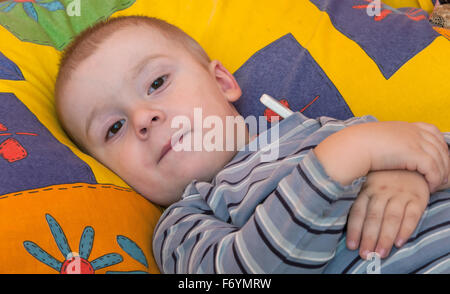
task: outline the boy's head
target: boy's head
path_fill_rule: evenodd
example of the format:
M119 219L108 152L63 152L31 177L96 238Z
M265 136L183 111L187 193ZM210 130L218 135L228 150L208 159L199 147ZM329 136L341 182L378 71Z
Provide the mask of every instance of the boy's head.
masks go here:
M153 202L165 206L178 200L187 184L193 180L208 181L232 159L238 149L235 128L226 128L226 117L238 117L239 114L231 103L240 98L241 90L233 76L217 61L211 61L201 47L192 39L179 29L158 19L136 16L112 19L98 24L80 34L65 51L62 58L55 88L57 114L66 132L79 146L119 175L132 187ZM172 127L173 118L188 117L191 127L183 129L184 134L180 141L190 139L194 150L194 138L204 137L214 125L207 127L194 121L194 108L201 109L202 117L214 116L220 119L224 128L222 141L233 136L235 144L233 151L219 151L209 152L204 148L200 151L177 151L166 147L171 146L172 136L179 130ZM248 130L244 141L248 142Z

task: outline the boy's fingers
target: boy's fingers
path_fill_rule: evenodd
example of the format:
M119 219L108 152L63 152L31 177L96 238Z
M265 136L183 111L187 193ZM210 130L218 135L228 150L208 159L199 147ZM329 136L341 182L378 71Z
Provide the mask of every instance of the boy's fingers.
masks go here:
M384 211L387 201L385 197L371 197L368 204L366 216L363 227L361 240L360 245L360 256L365 259L370 252L374 252L375 246L377 242L380 231L383 218Z
M432 157L433 157L435 163L438 168L439 172L439 175L437 180L435 184L437 186L436 187L441 185L443 184L445 179L447 179L448 175L448 171L447 171L445 166L444 165L444 158L441 152L431 143L427 141L428 142L422 142L422 147L424 152L428 155Z
M441 154L442 159L445 167L446 175L448 175L450 167L449 153L449 149L446 141L443 135L437 127L431 124L424 123L420 122L416 122L418 123L414 123L415 125L424 130L426 131L422 133L422 135L427 134L433 137L432 139L427 136L429 138L426 138L429 142L434 144Z
M439 143L441 146L444 154L448 154L446 155L449 156L448 146L444 137L444 136L440 130L434 125L426 123L421 122L417 122L416 125L434 135L436 139Z
M367 210L367 206L369 202L368 196L362 191L358 196L351 208L348 219L347 226L347 236L346 245L349 250L355 250L358 248L361 237L361 234L365 219Z
M398 249L405 244L416 228L421 218L424 209L416 202L410 201L406 207L404 216L399 232L395 241L395 245Z
M408 167L408 170L416 170L423 175L424 175L426 180L427 180L430 191L432 191L441 184L442 180L441 174L438 166L435 159L433 157L422 150L422 152L418 153L414 159L416 164L416 168L412 167ZM413 163L412 161L407 163L407 165Z
M390 252L395 240L398 235L402 222L405 210L406 202L405 197L400 197L404 195L399 195L398 197L392 198L387 202L386 208L384 212L383 221L379 237L375 251L379 254L382 259L388 256Z
M449 169L449 157L448 146L443 135L438 136L430 132L423 132L422 135L423 139L436 148L436 152L439 153L440 157L440 162L442 166L444 171L443 172L445 176L444 178L448 177Z

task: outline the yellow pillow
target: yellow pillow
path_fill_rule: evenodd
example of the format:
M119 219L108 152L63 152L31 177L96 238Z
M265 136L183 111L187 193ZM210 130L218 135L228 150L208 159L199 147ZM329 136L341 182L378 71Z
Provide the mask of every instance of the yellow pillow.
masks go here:
M384 7L381 16L367 14L368 0L311 0L291 2L281 1L276 3L279 10L271 11L269 2L263 1L251 10L246 10L247 1L239 2L246 14L235 13L232 18L227 18L230 14L220 15L221 9L216 9L214 16L221 21L220 26L214 28L214 33L221 38L209 36L204 42L206 48L210 47L214 57L233 55L238 59L247 47L258 51L254 57L262 56L268 45L290 33L295 39L301 53L293 56L284 50L278 59L288 56L292 59L285 61L285 69L276 71L272 62L261 66L263 73L253 72L251 76L258 76L249 84L259 83L256 87L259 92L253 91L243 101L238 101L238 110L246 114L265 115L258 102L249 102L245 100L255 101L262 93L270 90L273 96L285 100L295 111L302 111L306 108L305 114L310 117L332 113L336 105L345 104L353 115L360 116L371 114L381 120L423 121L435 124L443 131L450 131L450 119L447 111L450 107L450 85L444 77L450 75L450 56L444 53L450 49L450 42L434 30L428 21L428 14L420 9L405 8L394 10ZM304 63L308 58L315 65L309 69ZM226 7L232 11L234 1L228 1ZM246 29L236 34L236 26ZM295 93L292 85L300 85ZM234 62L225 60L234 69Z
M413 7L420 8L430 13L432 12L434 7L433 2L432 0L382 0L382 2L394 8L409 7Z
M161 210L130 189L120 178L92 158L82 153L66 136L57 122L53 102L53 88L61 51L77 33L99 20L122 15L143 15L159 17L180 27L200 42L213 59L219 59L233 72L237 71L253 54L290 33L308 55L333 89L356 116L371 114L382 120L426 121L435 124L444 131L450 131L450 118L447 111L450 107L450 85L446 80L449 75L450 59L444 52L449 52L450 44L444 37L427 33L421 37L426 27L420 12L411 18L401 12L390 13L378 18L367 15L363 7L368 1L340 0L278 1L228 0L207 1L201 0L141 0L75 1L71 0L19 1L0 1L0 132L0 194L2 221L0 225L0 247L2 252L0 272L74 272L87 271L96 273L133 271L158 273L151 251L151 236ZM391 34L377 36L379 26ZM415 40L404 48L398 40ZM88 244L92 241L91 248L83 249L77 244ZM104 255L108 261L102 264L98 258Z

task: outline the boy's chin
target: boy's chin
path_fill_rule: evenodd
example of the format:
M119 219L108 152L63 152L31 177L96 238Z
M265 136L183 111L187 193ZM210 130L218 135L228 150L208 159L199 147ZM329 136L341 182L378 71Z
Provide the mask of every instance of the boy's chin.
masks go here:
M154 204L156 204L162 207L167 207L176 202L180 200L181 200L181 196L183 195L185 188L178 187L178 188L172 185L172 187L164 192L157 192L153 190L148 191L148 190L144 191L137 189L134 190L136 191L146 199Z

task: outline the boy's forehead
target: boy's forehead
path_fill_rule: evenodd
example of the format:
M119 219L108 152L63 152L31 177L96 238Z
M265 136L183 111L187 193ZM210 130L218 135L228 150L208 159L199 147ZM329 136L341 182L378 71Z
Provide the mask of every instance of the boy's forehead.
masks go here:
M142 65L153 56L163 56L168 58L172 57L177 59L186 53L185 49L174 41L167 38L162 34L154 30L149 29L144 26L136 29L126 28L116 32L103 42L99 46L91 57L85 64L84 73L89 72L94 68L101 72L107 71L124 72L128 74L132 72L137 72Z
M133 72L137 72L148 59L157 56L179 56L174 52L178 49L174 46L171 46L170 42L160 34L156 34L143 28L139 28L134 30L130 28L126 28L116 32L101 43L94 53L82 63L78 65L78 76L81 77L85 75L95 75L100 79L113 77L114 73L121 74L125 73L131 77Z
M140 26L129 26L122 28L115 32L114 32L100 44L99 49L102 50L126 49L130 48L135 49L132 52L142 49L146 51L150 50L167 49L171 49L176 43L164 36L164 34L158 30L160 29L152 28L148 25L144 25Z

